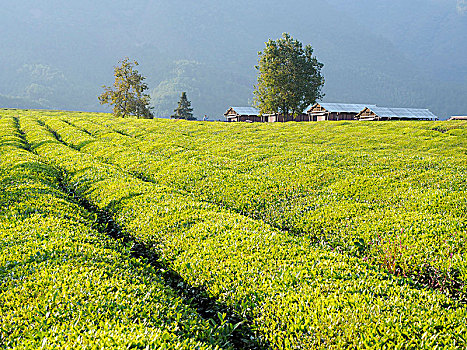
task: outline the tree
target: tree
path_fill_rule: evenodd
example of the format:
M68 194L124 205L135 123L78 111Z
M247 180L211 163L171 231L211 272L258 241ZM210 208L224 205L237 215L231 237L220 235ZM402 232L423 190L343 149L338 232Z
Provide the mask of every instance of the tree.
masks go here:
M255 106L259 109L261 114L267 114L278 113L287 116L291 114L295 116L304 111L307 107L323 97L324 95L321 91L324 84L324 78L321 74L321 70L323 66L313 55L313 50L311 45L306 45L304 49L301 43L291 37L288 33L284 33L282 37L276 41L270 40L266 43L266 47L263 52L259 52L258 65L254 67L258 70L258 81L254 91L255 97L254 102Z
M174 114L170 117L176 119L196 120L196 119L193 115L193 110L191 107L191 102L187 99L186 92L182 92L181 97L179 101L178 106L174 111Z
M143 92L149 88L144 82L145 78L134 68L139 65L137 61L131 62L128 57L118 63L121 65L114 67L114 73L115 81L113 87L102 86L105 90L98 98L101 104L108 104L113 105L113 114L119 117L125 117L133 115L139 118L154 118L149 105L150 101L149 95Z

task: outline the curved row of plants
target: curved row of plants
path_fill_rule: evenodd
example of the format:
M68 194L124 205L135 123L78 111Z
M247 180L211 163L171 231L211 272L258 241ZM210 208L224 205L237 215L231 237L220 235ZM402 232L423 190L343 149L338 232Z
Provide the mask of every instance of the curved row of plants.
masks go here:
M268 125L256 127L256 139L249 125L225 130L217 126L199 127L199 123L130 121L123 123L103 117L91 119L85 118L65 118L65 122L55 119L51 120L70 144L103 160L117 165L145 179L193 194L197 198L208 201L260 220L296 234L305 234L339 251L345 251L384 268L396 275L409 276L458 298L465 298L467 231L466 167L467 128L460 124L444 133L430 129L431 124L404 123L400 124L385 124L377 134L364 137L364 131L375 127L359 124L356 132L354 124L307 130L309 138L316 141L304 143L303 131L296 126L287 131L270 129L267 133L260 133ZM373 138L395 146L378 150L371 149ZM286 134L288 142L274 141L273 136ZM239 149L226 155L225 146ZM73 142L75 133L81 133L80 142ZM222 133L225 142L221 144L216 132ZM415 146L407 151L410 136ZM323 142L324 130L331 141ZM451 157L444 154L447 147L452 151ZM403 140L402 145L395 144L399 137ZM347 143L350 138L358 147ZM433 150L428 144L439 144ZM76 130L69 122L83 130ZM423 141L429 133L431 139Z
M140 259L132 257L129 247L119 241L110 240L98 226L95 213L87 211L73 201L63 189L61 181L61 172L31 152L13 118L0 118L0 348L18 349L97 348L116 349L131 348L184 349L209 349L232 348L229 338L230 332L222 327L203 319L170 288L166 284L158 271ZM45 132L40 142L52 142Z
M462 305L439 292L420 288L410 279L394 277L359 258L320 247L311 236L290 235L269 225L180 193L178 189L143 181L113 166L98 162L96 154L90 155L58 142L44 142L44 135L49 131L31 118L24 117L19 120L28 140L37 153L66 170L75 191L100 208L112 213L116 221L127 233L152 250L193 286L204 286L210 294L223 303L230 305L241 315L251 320L259 335L274 348L287 349L295 348L390 347L396 346L401 348L442 346L465 347L465 323L467 311ZM83 149L96 143L88 134L54 119L47 119L46 123L62 141L77 148L82 145Z

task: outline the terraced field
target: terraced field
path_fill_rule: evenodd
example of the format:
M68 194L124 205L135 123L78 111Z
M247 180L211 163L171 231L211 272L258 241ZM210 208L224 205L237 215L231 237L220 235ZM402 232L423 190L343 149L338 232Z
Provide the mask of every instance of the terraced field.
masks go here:
M122 120L103 114L1 110L0 115L0 206L0 347L161 348L292 349L335 348L467 348L467 257L467 122L359 122L260 124L192 122L167 120Z

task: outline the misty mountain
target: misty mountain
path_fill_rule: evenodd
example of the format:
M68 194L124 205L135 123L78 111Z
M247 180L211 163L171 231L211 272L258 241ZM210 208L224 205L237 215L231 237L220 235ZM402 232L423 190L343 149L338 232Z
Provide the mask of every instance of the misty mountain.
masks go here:
M328 0L331 4L345 12L357 14L361 18L365 18L360 23L374 33L388 39L411 59L422 66L425 72L441 80L463 82L467 81L467 0L425 0L394 0L390 1L382 0L361 0L357 1L337 0Z
M114 0L69 2L54 0L20 0L0 9L0 65L0 101L4 107L24 106L24 101L30 101L30 107L99 111L104 110L96 98L102 90L101 86L112 84L114 64L126 56L139 61L139 71L146 76L156 115L171 115L182 91L186 91L197 117L207 114L217 120L230 105L246 105L251 103L256 74L257 52L263 49L265 40L279 38L283 32L288 32L305 44L311 43L318 59L325 64L325 100L411 107L426 107L442 117L467 111L467 64L466 60L467 16L454 0L414 0L409 3L405 1L363 0L356 2L341 0L300 0L289 2L240 0L231 2L209 0L189 1Z

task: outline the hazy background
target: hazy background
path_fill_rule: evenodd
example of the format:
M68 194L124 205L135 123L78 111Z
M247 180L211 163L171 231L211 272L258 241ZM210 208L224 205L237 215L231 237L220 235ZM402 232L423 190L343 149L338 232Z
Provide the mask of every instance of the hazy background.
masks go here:
M442 118L455 114L467 114L467 0L306 0L288 1L262 0L256 1L190 0L82 0L78 1L56 0L18 0L5 3L0 10L0 107L47 108L93 111L107 111L98 102L97 97L102 91L101 85L113 83L113 65L126 56L139 61L139 69L147 78L156 115L167 116L173 111L182 91L186 91L197 117L207 114L212 119L219 119L230 105L250 105L256 77L257 52L263 49L265 40L279 38L284 31L306 44L312 44L318 59L325 64L325 101L364 103L393 106L429 108Z

